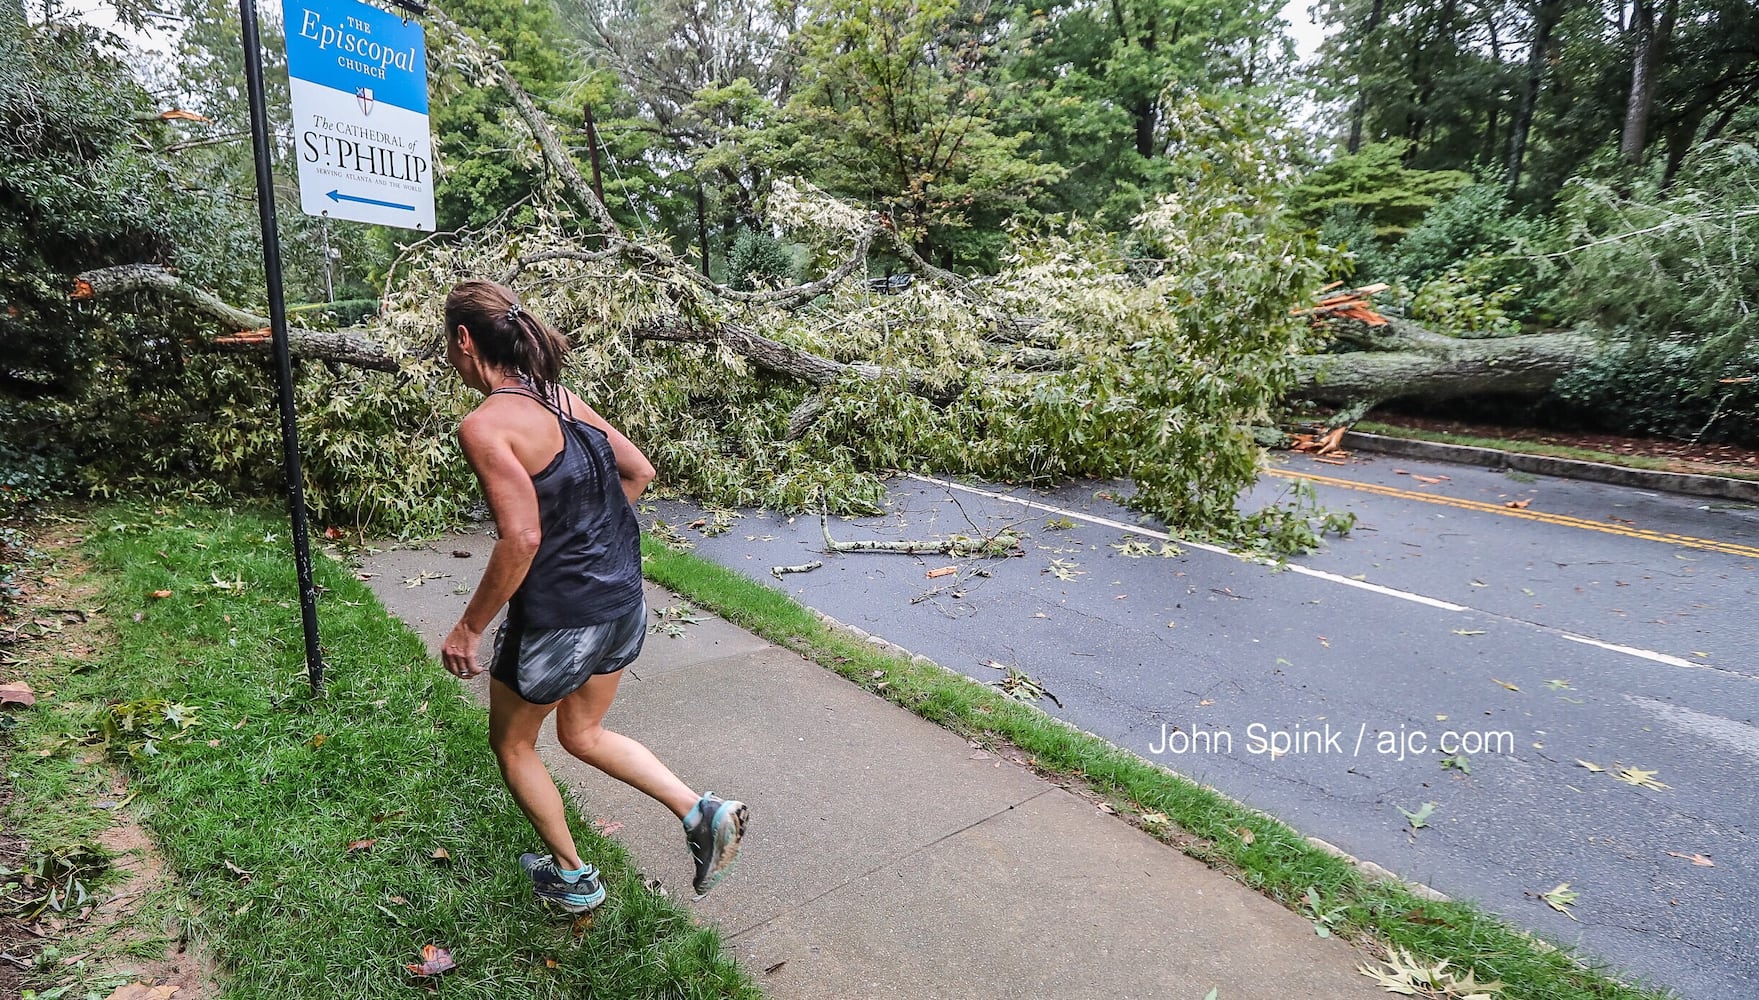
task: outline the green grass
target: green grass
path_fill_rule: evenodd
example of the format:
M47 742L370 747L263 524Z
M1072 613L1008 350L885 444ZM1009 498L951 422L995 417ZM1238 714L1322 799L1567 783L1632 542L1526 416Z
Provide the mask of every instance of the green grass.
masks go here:
M1591 462L1637 469L1677 473L1681 471L1678 462L1649 456L1618 454L1574 447L1511 439L1488 438L1431 431L1362 420L1353 426L1354 430L1385 436ZM1759 473L1751 473L1736 469L1719 469L1712 474L1728 478L1759 480Z
M110 753L127 768L138 796L130 806L152 834L179 886L183 928L217 956L229 998L409 997L413 982L405 967L427 943L450 948L458 963L439 988L452 997L755 998L762 996L719 941L673 901L648 891L622 848L573 817L580 848L604 873L610 897L584 935L535 902L514 857L539 843L504 788L486 743L486 715L346 568L328 559L315 560L329 679L320 698L309 692L285 522L260 512L119 507L94 516L85 542L110 635L96 662L77 672L65 661L31 668L37 691L53 689L16 734L14 812L62 808L64 829L36 832L62 839L87 836L91 768L78 762L106 704L164 700L144 716L162 731L153 755L129 756L124 739ZM195 720L180 736L165 719L164 704L189 707Z
M718 565L645 538L643 567L649 578L773 642L790 647L874 693L969 738L1018 749L1041 771L1086 785L1148 831L1297 911L1308 888L1317 889L1324 910L1344 909L1330 930L1343 936L1403 948L1432 961L1444 959L1474 971L1480 981L1499 978L1508 984L1503 995L1516 1000L1648 1000L1670 994L1622 984L1466 903L1427 901L1401 886L1369 879L1347 862L1310 844L1293 829L970 679L933 665L912 663L826 625L786 595ZM1168 817L1164 823L1143 819L1155 813Z

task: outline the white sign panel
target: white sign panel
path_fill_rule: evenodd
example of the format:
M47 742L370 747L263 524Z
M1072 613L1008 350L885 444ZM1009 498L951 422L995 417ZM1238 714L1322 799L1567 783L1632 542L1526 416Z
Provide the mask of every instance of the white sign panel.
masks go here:
M302 208L307 214L432 231L435 225L424 40L421 26L367 4L345 0L288 0L284 6L292 110Z

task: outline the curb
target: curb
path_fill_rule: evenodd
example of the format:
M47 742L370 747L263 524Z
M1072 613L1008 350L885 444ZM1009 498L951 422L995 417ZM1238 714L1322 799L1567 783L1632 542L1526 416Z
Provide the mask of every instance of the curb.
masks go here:
M1476 466L1497 470L1509 470L1686 495L1759 503L1759 481L1700 474L1686 474L1633 469L1600 463L1387 436L1347 430L1341 443L1349 449L1398 456Z

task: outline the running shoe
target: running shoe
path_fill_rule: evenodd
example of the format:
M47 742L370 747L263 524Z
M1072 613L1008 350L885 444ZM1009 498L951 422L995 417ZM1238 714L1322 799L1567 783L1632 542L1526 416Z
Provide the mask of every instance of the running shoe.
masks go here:
M564 877L551 856L526 853L519 858L520 867L532 878L535 894L540 899L556 903L569 912L582 913L597 907L605 900L606 893L595 867L588 865L578 879L571 881Z
M700 896L712 889L725 874L737 856L748 819L748 807L739 801L721 799L710 792L703 796L683 821L688 848L695 863L694 891Z

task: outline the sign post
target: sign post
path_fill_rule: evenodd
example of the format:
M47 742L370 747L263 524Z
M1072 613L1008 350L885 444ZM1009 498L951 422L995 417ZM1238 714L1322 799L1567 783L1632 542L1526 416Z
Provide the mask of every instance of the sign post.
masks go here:
M281 264L260 43L254 0L240 0L241 25L249 105L272 344L279 377L279 400L287 488L309 680L314 696L322 690L323 666L316 612L316 590L313 584L295 415L291 362L282 281Z
M284 5L290 90L302 209L310 215L432 231L434 224L431 138L429 134L424 39L420 25L355 0L288 0ZM285 469L309 680L314 696L322 690L323 669L299 453L259 30L254 0L239 0L272 344L277 367ZM421 11L415 0L392 0L401 6Z

